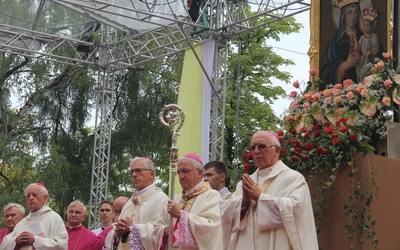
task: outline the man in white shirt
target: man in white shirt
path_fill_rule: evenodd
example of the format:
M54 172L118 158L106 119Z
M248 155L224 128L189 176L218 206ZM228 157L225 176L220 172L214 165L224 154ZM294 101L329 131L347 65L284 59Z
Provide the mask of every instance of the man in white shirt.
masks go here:
M220 194L222 199L230 199L232 195L232 194L226 186L228 181L228 176L227 167L224 162L220 161L211 161L204 165L204 181L210 182L209 183L212 189L217 190Z

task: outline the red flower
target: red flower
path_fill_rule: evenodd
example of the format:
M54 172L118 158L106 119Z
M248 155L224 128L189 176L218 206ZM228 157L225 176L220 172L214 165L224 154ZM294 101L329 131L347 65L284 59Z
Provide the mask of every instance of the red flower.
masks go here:
M244 170L247 172L249 172L251 167L250 164L246 163L244 165Z
M301 160L304 162L308 161L308 159L309 159L307 155L301 155Z
M284 134L283 130L279 130L278 132L277 130L277 135L279 136L283 136Z
M321 151L321 155L326 155L328 153L328 149L324 148L322 148ZM337 139L337 138L336 137L336 139Z
M278 136L279 143L280 141L282 144L283 138L282 136Z
M305 150L310 150L314 149L314 145L311 143L307 143L305 147L307 149Z
M290 138L287 140L287 144L291 144L293 142L292 138Z
M332 124L328 121L326 122L324 122L324 126L326 127L330 127L331 125Z
M306 132L304 135L304 139L308 139L311 135L311 133L310 132Z
M344 133L348 131L348 127L344 125L340 127L340 132Z
M327 133L325 134L332 134L334 132L334 128L331 126L327 128L325 132Z
M353 142L357 141L357 136L355 134L351 134L349 137L349 139L352 143Z
M321 135L322 131L323 130L318 130L315 134L316 137Z
M296 139L294 143L295 143L295 145L299 147L300 145L301 147L301 141L298 139Z
M285 155L287 154L287 152L286 148L283 148L281 151L282 154Z
M307 131L306 127L302 127L300 130L302 131L300 132L306 133L304 132L308 132Z
M296 129L290 129L290 133L295 134L297 133Z
M292 163L293 162L297 162L298 161L298 157L295 155L294 154L291 158Z
M294 151L299 154L300 153L302 152L302 148L300 147L295 147Z
M319 129L319 124L316 124L312 126L312 131L315 131Z
M338 144L339 146L339 138L333 138L332 141L333 145L337 146Z

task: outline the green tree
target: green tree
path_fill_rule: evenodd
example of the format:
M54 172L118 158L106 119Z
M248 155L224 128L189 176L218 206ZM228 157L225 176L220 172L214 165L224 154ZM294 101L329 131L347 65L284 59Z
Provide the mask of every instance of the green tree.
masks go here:
M281 87L274 84L274 81L290 82L290 73L279 70L279 66L295 64L292 60L282 58L280 55L276 54L268 44L268 39L280 40L280 35L299 31L301 25L297 23L293 17L289 17L276 22L269 23L268 26L260 26L233 39L230 45L230 51L228 61L227 90L226 100L225 133L226 158L231 170L237 151L239 160L241 160L243 149L249 146L251 136L256 130L263 129L275 129L278 123L279 119L271 108L272 102L284 95L284 91ZM269 17L263 17L250 22L265 23Z

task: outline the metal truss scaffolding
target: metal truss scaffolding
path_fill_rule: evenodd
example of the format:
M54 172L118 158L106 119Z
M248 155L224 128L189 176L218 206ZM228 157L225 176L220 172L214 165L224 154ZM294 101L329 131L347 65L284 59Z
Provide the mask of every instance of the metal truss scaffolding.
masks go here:
M213 90L211 101L210 159L223 159L224 118L227 54L229 41L240 34L310 9L310 0L252 0L248 1L232 0L192 0L192 5L189 9L187 0L155 0L149 1L125 0L33 0L29 11L36 11L34 20L27 21L30 25L5 22L0 23L0 51L72 65L90 67L98 72L98 89L96 99L96 127L94 147L89 226L98 225L97 210L100 201L107 198L107 185L111 137L114 82L114 71L134 67L146 62L178 53L207 39L215 39L216 43L213 72L211 78ZM86 18L86 24L92 24L86 31L96 32L98 25L103 26L97 31L101 39L82 39L86 33L74 33L73 26L64 23L56 24L43 10L57 7L65 9ZM253 12L251 16L247 16L249 6ZM0 11L0 17L4 18L7 14ZM51 28L42 24L52 24ZM83 54L82 47L87 49ZM257 22L254 20L266 20Z

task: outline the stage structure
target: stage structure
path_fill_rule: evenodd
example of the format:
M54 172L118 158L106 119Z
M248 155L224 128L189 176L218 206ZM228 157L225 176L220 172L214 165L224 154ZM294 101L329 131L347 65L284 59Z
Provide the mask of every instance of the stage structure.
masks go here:
M223 149L225 90L227 51L227 45L232 38L255 28L310 10L310 0L253 0L249 1L231 0L154 0L150 1L126 0L32 0L26 14L7 13L0 10L0 18L10 21L0 23L0 51L43 60L90 68L98 72L98 84L96 100L95 136L93 158L89 226L93 227L99 223L97 216L97 208L102 199L107 199L107 185L112 122L112 109L114 102L114 72L139 66L143 63L178 53L208 39L215 39L216 43L213 75L206 76L212 86L211 109L210 159L222 159ZM56 13L57 7L67 13L61 17L49 14L48 9ZM254 24L254 20L265 16L269 17L268 21ZM252 16L247 16L245 9L248 5L256 14ZM69 23L69 16L73 17L81 23ZM32 17L29 21L26 17Z

